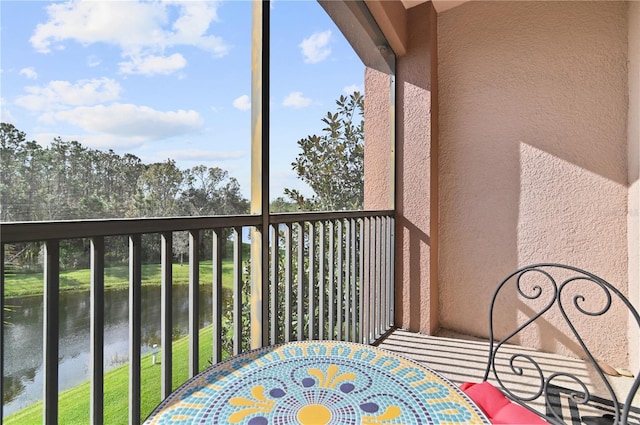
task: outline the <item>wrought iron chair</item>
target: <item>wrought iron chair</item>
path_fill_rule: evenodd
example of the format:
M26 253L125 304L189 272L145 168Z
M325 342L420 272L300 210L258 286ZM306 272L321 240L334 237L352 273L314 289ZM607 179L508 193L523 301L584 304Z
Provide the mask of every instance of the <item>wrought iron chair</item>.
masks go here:
M536 264L517 270L502 281L495 291L491 301L489 328L490 336L489 357L483 381L493 378L499 389L509 398L554 424L608 424L623 425L640 423L640 406L631 406L640 385L640 372L636 372L628 393L624 395L616 394L610 381L612 377L606 374L602 364L595 359L577 328L583 328L585 320L596 319L614 310L618 313L622 311L630 326L637 326L640 330L640 314L622 293L608 282L588 272L571 266L556 264ZM548 371L550 362L538 352L525 350L515 351L511 342L528 332L543 332L544 326L550 327L543 317L560 313L569 330L565 333L572 338L574 351L583 351L581 357L590 363L589 382L593 388L593 380L601 381L606 394L592 394L587 384L578 376L565 370ZM515 294L519 301L517 310L526 311L528 318L511 331L505 330L505 320L497 320L496 312L505 313L503 301L508 300L510 312L515 312L514 301ZM528 380L527 393L514 389L525 376ZM495 338L498 326L500 334L507 335L500 339ZM574 320L580 316L581 321Z

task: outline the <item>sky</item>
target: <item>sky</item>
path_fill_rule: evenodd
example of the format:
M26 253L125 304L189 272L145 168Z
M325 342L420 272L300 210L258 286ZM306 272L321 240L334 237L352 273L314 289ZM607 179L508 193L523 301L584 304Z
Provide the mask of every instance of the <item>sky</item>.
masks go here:
M90 148L135 154L146 164L173 159L181 169L202 165L223 168L239 181L244 196L250 197L251 52L252 3L248 0L208 1L145 0L61 1L0 0L0 120L14 125L45 147L56 137L77 141ZM299 151L296 141L312 134L320 134L323 127L321 119L328 111L335 111L335 101L340 95L363 90L364 66L332 21L315 0L276 0L271 3L271 85L270 114L271 199L282 195L284 188L295 188L310 196L311 191L297 179L291 165Z

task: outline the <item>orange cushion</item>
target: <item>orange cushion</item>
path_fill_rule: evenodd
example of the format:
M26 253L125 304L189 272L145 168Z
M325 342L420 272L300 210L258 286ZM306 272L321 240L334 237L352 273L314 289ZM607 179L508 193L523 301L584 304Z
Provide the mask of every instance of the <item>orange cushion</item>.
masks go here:
M503 393L487 381L480 383L463 383L460 387L481 409L493 424L514 424L548 425L547 421L522 406L512 402L502 394Z

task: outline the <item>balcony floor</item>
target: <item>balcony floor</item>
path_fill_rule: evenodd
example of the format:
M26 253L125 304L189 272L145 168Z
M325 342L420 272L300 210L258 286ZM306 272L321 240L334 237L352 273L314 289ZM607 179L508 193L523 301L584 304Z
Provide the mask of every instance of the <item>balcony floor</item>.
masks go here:
M462 335L449 331L440 331L437 336L424 335L404 330L396 329L383 339L379 347L398 354L403 355L429 367L457 384L467 381L481 382L484 374L489 348L488 340ZM535 355L544 371L571 373L583 380L587 385L591 393L605 397L604 384L595 385L595 373L586 361L548 353L542 353L529 349L516 346L510 346L504 349L505 357L517 352ZM627 377L609 377L611 384L619 398L625 399L634 379ZM540 386L533 380L525 380L520 384L508 384L517 392L526 392ZM600 415L603 413L580 406L580 415ZM563 380L559 377L554 383L568 387L576 387L572 381ZM541 411L545 411L544 402L531 402L531 406ZM630 416L630 424L640 420L640 414L632 412ZM640 394L637 394L632 406L640 408ZM489 379L492 383L496 384L495 379Z

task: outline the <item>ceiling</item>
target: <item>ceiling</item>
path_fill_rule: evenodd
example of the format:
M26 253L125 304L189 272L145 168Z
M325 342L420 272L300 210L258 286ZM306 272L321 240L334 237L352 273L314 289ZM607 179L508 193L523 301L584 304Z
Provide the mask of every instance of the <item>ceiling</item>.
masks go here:
M379 0L364 0L367 8L373 17L377 26L383 33L385 40L389 45L397 57L402 56L406 54L407 46L407 10L427 2L432 1L434 11L438 14L467 2L468 0L395 0L391 1ZM340 2L334 2L331 0L318 0L336 23L338 18L343 15L336 13L331 14L328 10ZM345 24L345 29L349 26ZM374 67L368 64L367 66Z
M457 6L469 0L432 0L435 10L440 13ZM430 0L400 0L406 9L408 9L417 5L418 5L426 2Z

